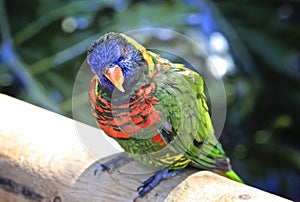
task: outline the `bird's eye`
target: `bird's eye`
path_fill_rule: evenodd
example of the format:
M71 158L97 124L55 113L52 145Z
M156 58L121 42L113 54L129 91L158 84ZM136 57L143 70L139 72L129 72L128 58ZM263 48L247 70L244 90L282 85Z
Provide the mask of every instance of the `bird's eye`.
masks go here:
M121 51L122 55L126 55L128 52L125 46L122 46Z

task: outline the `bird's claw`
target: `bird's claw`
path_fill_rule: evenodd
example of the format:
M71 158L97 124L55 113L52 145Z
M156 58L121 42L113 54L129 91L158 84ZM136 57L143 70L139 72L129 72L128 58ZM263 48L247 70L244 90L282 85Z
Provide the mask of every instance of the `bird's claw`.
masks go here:
M152 176L149 178L144 182L137 188L137 191L140 192L140 190L145 188L149 183L151 183L152 180L154 180L155 176L156 175Z
M105 163L106 164L101 164L95 168L94 175L96 175L99 170L108 172L108 173L112 171L114 169L116 169L132 161L133 160L129 158L126 153L123 153L119 154Z
M170 178L181 172L181 170L171 170L171 171L167 168L165 168L161 170L154 175L149 178L138 187L137 190L139 193L134 197L133 202L134 202L139 198L143 197L144 196L155 187L159 184L161 180Z
M100 171L105 171L109 173L111 170L111 168L103 164L102 164L98 166L97 166L94 171L94 173L95 177L98 172L98 171L102 170Z
M137 199L143 197L145 195L152 189L160 182L160 180L156 181L154 181L155 176L153 176L151 177L141 184L137 189L137 190L139 193L135 196L133 201L135 202L136 200Z

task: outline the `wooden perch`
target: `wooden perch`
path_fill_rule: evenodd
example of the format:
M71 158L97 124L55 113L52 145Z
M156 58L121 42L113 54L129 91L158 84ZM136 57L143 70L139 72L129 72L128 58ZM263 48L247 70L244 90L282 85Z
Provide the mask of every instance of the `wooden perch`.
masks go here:
M136 162L131 163L122 170L109 173L100 171L95 177L93 173L95 168L98 164L96 160L121 152L117 148L112 146L100 130L13 98L0 93L0 201L45 201L49 202L80 201L131 201L136 193L136 188L152 174L149 169L145 171L144 167ZM275 201L282 202L287 200L242 184L237 183L207 171L198 172L192 175L196 170L189 170L173 178L162 182L140 201L249 201ZM84 131L88 137L92 137L90 143L99 148L99 152L90 152L77 133Z

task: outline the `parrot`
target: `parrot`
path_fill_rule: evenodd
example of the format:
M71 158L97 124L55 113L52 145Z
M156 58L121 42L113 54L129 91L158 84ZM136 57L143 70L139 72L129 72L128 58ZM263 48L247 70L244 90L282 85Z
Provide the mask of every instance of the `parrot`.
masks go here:
M234 172L221 144L215 135L204 90L204 81L198 73L178 63L174 63L147 49L132 38L123 33L109 32L94 41L87 52L87 62L93 74L89 91L89 102L93 116L100 128L107 135L112 138L121 146L128 157L152 168L158 168L157 172L138 187L134 201L144 196L163 180L171 178L184 170L189 166L218 173L238 182L243 183L240 177ZM103 164L96 170L107 169ZM116 162L112 163L120 167L120 159Z

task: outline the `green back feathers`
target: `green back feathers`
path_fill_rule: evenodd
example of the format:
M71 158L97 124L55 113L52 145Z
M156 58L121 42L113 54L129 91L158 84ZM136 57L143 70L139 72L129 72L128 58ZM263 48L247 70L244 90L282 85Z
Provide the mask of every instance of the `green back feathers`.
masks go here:
M214 131L211 121L204 91L204 83L201 77L196 73L180 64L174 64L169 62L170 69L161 72L155 76L154 80L157 86L155 95L160 101L160 105L154 107L161 113L162 121L170 122L172 129L164 127L163 129L169 136L169 146L182 153L186 158L191 160L190 164L200 168L211 169L215 169L218 165L218 159L227 159L225 153L217 139L214 135ZM230 169L230 164L225 162L220 169L226 171Z

